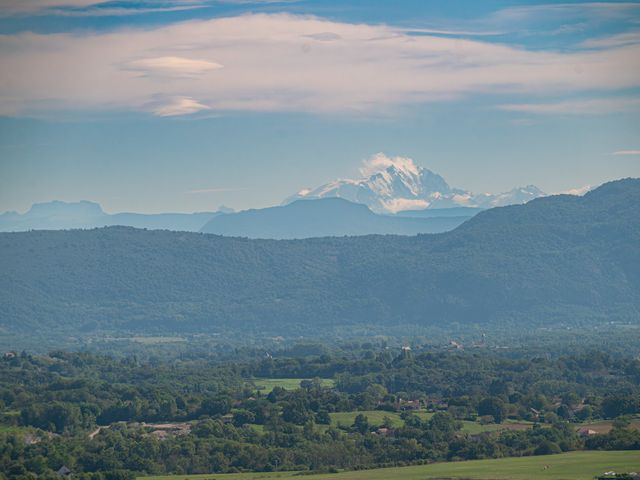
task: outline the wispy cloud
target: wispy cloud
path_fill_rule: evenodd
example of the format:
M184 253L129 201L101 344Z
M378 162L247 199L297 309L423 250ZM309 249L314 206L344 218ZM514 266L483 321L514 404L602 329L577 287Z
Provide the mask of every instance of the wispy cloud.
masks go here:
M571 101L561 101L550 103L535 103L505 104L498 107L500 110L534 114L556 114L579 115L583 114L598 115L613 113L617 112L636 111L640 110L640 98L636 97L616 97L614 98L606 98L586 99Z
M621 156L640 156L640 150L620 150L612 153L612 155Z
M579 33L583 34L593 27L601 29L605 26L615 26L615 30L637 27L637 20L640 13L640 3L622 2L572 2L562 3L540 2L539 4L510 6L499 10L483 18L457 22L457 30L464 26L468 30L479 32L497 32L513 34L521 38L532 37L565 37ZM563 49L569 46L567 42L563 42Z
M536 5L515 6L505 8L492 15L495 20L500 19L506 24L515 22L528 21L536 19L561 21L591 19L595 19L601 22L607 20L623 20L628 19L629 15L640 11L640 3L630 2L575 2L573 3L547 3Z
M205 5L184 5L182 6L160 7L142 7L138 6L126 7L107 7L99 6L90 8L76 9L62 8L48 9L45 11L39 11L38 14L46 14L47 16L70 17L119 17L157 13L164 13L195 10L205 8Z
M148 13L169 12L195 9L204 7L202 0L165 0L132 2L128 4L109 0L4 0L0 9L0 17L6 17L36 15L77 16L118 16L142 14Z
M0 111L15 115L36 115L45 110L114 108L149 111L162 116L191 114L203 110L333 112L381 114L399 106L434 101L444 101L478 93L549 95L607 92L640 87L640 44L574 52L536 51L483 41L427 35L414 36L390 26L337 22L309 16L252 14L233 17L184 22L150 28L68 34L46 34L24 33L0 36ZM505 105L504 109L538 113L569 111L588 113L630 108L625 99L555 104Z
M636 44L640 43L640 31L634 31L598 38L585 40L579 45L584 48L608 48Z
M234 192L239 191L246 190L246 188L204 188L202 189L195 189L186 191L185 193L190 194L206 194L217 193Z
M250 4L292 3L299 0L142 0L128 3L115 0L3 0L0 9L0 17L39 15L74 16L116 16L135 15L149 13L170 12L203 8L208 5L224 3L229 4Z

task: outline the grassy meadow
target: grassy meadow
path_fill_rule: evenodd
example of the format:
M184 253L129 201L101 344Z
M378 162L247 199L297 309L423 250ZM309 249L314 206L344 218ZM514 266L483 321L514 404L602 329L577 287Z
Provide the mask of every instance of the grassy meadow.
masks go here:
M378 427L384 423L384 418L387 417L391 420L391 425L396 428L405 425L399 413L376 410L368 411L340 412L330 413L333 426L340 427L350 427L354 422L355 418L358 414L362 414L366 416L370 425ZM491 424L483 425L478 422L468 421L463 421L462 431L471 434L478 434L484 432L488 432L511 429L512 430L520 430L532 427L533 423L509 421L508 420L500 424ZM429 420L434 414L433 412L419 411L412 412L423 420Z
M362 414L366 416L370 425L378 427L383 425L385 417L390 418L392 427L400 427L404 425L404 422L401 418L399 413L376 410L371 410L369 411L340 412L330 413L332 425L339 427L348 427L353 424L357 415ZM433 415L433 413L421 411L417 411L416 413L421 419L426 420L430 419Z
M421 466L417 466L343 472L335 474L301 475L294 472L226 474L158 476L154 477L140 477L140 480L250 480L288 478L302 478L310 480L428 480L432 479L487 480L592 480L594 476L608 471L627 472L640 470L640 451L582 451L554 455L440 463Z
M268 394L276 387L280 387L289 390L294 390L300 388L300 382L305 379L297 378L266 378L262 379L254 379L253 382L259 391L264 394ZM328 387L332 387L336 384L333 379L321 379L322 386Z

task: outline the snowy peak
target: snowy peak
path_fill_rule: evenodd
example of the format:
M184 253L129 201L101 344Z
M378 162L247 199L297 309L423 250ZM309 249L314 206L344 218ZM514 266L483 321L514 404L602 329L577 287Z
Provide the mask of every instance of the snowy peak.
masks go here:
M376 213L395 213L406 210L416 210L430 208L445 208L461 206L487 208L512 204L524 203L546 194L533 185L516 188L507 192L498 194L476 194L464 190L451 188L442 176L418 165L410 158L402 157L389 157L381 152L364 161L360 171L362 178L356 180L350 179L340 179L321 186L315 189L305 189L285 200L285 204L302 198L313 199L334 197L343 198L353 202L365 204Z
M427 169L420 167L413 170L398 168L393 164L384 170L370 176L364 183L372 190L382 196L393 198L419 198L434 192L449 192L450 188L443 178Z

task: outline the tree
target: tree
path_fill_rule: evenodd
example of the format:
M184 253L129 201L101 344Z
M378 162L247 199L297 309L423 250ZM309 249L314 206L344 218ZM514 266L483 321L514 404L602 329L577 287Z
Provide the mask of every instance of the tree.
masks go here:
M486 415L490 415L494 417L496 423L502 423L505 417L506 413L506 408L504 402L500 398L494 397L488 397L480 401L478 408L478 415L482 416Z
M331 423L331 419L329 414L328 411L323 409L324 410L319 410L315 417L316 423L321 424L328 425Z
M234 426L238 427L242 426L246 424L253 423L255 419L254 413L248 410L240 409L233 412L233 422Z
M561 453L562 451L560 447L557 443L548 440L543 440L534 451L534 455L545 455Z
M557 408L556 413L559 417L565 420L569 420L572 416L572 414L571 410L568 405L564 404L562 404Z
M227 399L223 398L207 398L202 401L200 410L202 414L213 416L218 415L224 415L230 412L230 408L229 403Z
M358 414L355 418L352 427L353 430L363 435L369 431L369 425L368 418L362 414Z

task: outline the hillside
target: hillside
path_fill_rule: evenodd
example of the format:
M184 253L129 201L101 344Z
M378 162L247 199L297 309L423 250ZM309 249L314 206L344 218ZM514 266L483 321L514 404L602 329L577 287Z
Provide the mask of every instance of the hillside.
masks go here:
M410 237L374 236L277 241L234 238L194 233L148 231L117 227L80 231L40 231L0 234L0 302L3 306L0 321L4 335L40 332L80 335L114 331L163 332L227 332L292 334L322 332L358 325L372 326L476 324L498 328L619 321L639 322L640 308L640 179L628 179L606 184L582 197L560 196L541 198L527 204L486 210L449 233Z
M249 210L213 217L202 229L202 233L214 233L219 235L269 239L296 239L332 236L379 234L413 235L421 233L437 233L452 230L474 214L453 209L452 216L440 216L432 218L406 218L375 214L364 205L356 204L340 198L327 198L315 200L299 200L287 205L262 209Z

